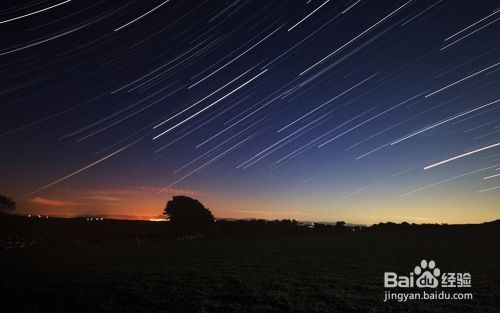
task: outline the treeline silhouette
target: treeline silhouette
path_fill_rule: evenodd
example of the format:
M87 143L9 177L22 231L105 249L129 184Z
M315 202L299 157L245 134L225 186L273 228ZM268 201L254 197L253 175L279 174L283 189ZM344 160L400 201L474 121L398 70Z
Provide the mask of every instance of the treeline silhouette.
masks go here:
M352 235L394 232L411 232L416 231L423 232L427 231L440 232L448 230L475 230L484 231L500 229L500 221L479 224L463 225L428 224L382 223L369 226L349 226L342 223L333 224L317 223L303 223L293 220L216 220L210 227L203 232L180 232L168 222L159 222L124 220L95 220L91 221L85 218L39 218L0 213L0 246L10 242L20 242L20 245L29 246L41 246L51 244L67 244L98 245L111 242L140 244L148 242L158 242L170 240L178 240L195 239L203 237L210 238L218 238L267 236L295 234Z
M186 238L190 236L204 237L253 236L277 234L328 232L341 232L346 231L348 227L340 227L323 224L305 224L292 220L218 220L213 222L210 227L198 230L191 229L190 231L180 230L178 226L170 222L158 222L133 220L95 219L91 220L87 218L48 218L35 216L30 218L12 214L0 213L0 237L33 238L40 243L68 243L97 244L107 242L136 242L168 240Z
M148 242L158 242L168 240L190 240L205 237L211 238L222 237L269 236L284 234L315 234L338 235L351 235L393 232L423 231L440 232L444 230L463 229L487 231L500 229L500 220L488 223L464 225L430 224L411 224L404 222L399 224L390 222L366 226L347 225L343 220L335 223L323 223L301 222L289 219L279 220L247 219L243 220L215 219L210 211L198 200L183 196L174 196L167 204L163 212L167 216L167 221L161 222L130 220L119 220L95 218L52 218L36 216L31 217L12 214L9 210L0 211L0 248L13 247L27 247L51 244L69 244L98 245L109 242L142 244ZM4 202L9 209L16 206L12 199L4 197Z

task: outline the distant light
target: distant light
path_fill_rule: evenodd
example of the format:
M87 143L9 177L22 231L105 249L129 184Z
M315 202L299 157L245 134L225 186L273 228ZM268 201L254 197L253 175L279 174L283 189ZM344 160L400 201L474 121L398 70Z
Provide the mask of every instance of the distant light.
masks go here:
M149 221L156 222L163 222L167 221L166 219L158 218L150 218Z
M31 214L29 214L28 217L31 218Z

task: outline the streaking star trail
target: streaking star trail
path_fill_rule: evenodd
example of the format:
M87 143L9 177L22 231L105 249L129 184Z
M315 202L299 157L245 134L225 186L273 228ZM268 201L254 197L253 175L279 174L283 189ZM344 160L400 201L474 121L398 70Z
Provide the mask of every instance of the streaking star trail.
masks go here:
M117 1L50 0L25 3L6 1L0 2L0 173L0 193L17 199L20 214L73 215L113 212L131 216L157 216L171 192L179 190L204 200L217 217L246 218L295 218L286 212L295 212L313 221L345 221L364 224L386 221L469 223L499 219L498 164L500 160L500 11L497 1L423 0L366 1L362 0L238 1ZM112 190L123 190L114 204L96 199ZM137 194L137 187L161 192ZM36 196L51 200L42 204L32 201ZM85 198L80 198L83 190L94 190ZM53 206L49 203L70 203L69 207Z

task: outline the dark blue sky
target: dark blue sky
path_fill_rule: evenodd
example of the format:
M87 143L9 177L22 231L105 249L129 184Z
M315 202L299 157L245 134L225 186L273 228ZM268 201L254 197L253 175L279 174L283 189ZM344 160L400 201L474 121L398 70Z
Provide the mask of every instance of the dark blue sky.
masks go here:
M61 215L94 214L156 216L172 194L187 193L199 198L221 217L293 218L303 220L344 220L367 223L387 220L421 222L475 222L498 218L500 206L500 121L500 7L498 1L175 1L60 1L2 2L0 10L0 109L2 120L0 131L0 192L17 198L21 212Z

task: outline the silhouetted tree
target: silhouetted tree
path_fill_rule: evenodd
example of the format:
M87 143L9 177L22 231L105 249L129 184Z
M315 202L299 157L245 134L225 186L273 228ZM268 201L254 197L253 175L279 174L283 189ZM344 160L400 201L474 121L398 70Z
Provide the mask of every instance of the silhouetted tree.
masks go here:
M172 200L168 201L163 213L168 216L170 225L175 232L181 234L202 234L208 232L214 223L214 218L211 212L202 203L195 199L185 196L174 196Z
M13 211L16 209L16 205L15 201L11 198L1 195L0 196L0 212L8 212Z
M335 226L341 228L346 226L346 223L343 221L337 221Z

